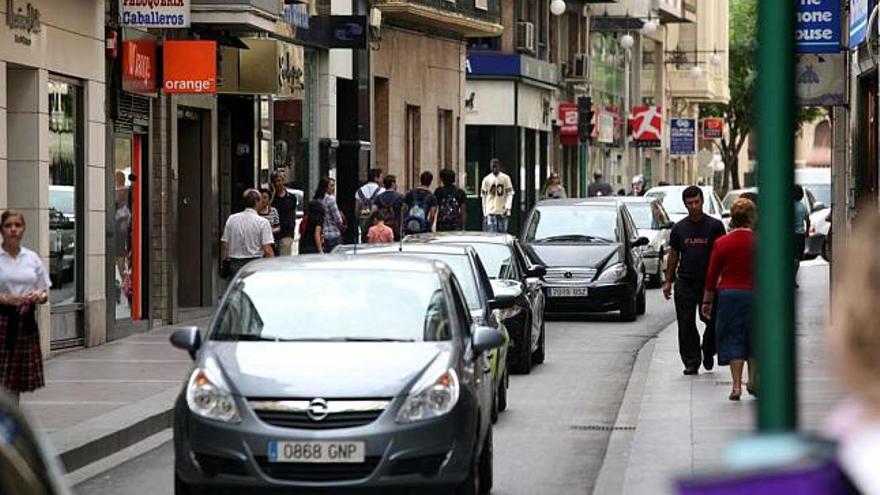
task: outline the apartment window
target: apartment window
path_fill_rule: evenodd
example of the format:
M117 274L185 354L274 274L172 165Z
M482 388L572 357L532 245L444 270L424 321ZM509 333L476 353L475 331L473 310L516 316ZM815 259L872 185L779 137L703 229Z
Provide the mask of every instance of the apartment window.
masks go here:
M454 138L453 119L453 111L441 109L438 112L438 128L437 151L437 163L439 169L448 168L455 168L453 149Z
M421 154L421 121L420 106L406 105L405 136L406 179L406 181L410 188L418 185L418 179L421 169L421 164L420 160Z

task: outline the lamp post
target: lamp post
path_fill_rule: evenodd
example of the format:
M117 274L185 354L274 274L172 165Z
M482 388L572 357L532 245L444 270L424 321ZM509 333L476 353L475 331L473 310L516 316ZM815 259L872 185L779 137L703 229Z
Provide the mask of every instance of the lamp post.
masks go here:
M627 130L630 113L631 99L630 95L631 91L631 51L635 42L633 36L628 33L622 36L620 40L621 45L624 49L624 120L623 145L624 145L623 158L628 164L629 160L629 138ZM616 172L622 167L622 163L616 163L614 174L616 176Z

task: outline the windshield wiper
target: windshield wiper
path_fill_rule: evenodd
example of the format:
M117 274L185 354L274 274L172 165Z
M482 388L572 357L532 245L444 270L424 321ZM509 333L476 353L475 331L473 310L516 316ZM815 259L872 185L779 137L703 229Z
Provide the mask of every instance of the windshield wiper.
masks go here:
M566 234L564 235L557 235L544 238L534 241L536 243L566 242L566 241L573 242L607 242L609 243L614 241L602 237L582 234Z

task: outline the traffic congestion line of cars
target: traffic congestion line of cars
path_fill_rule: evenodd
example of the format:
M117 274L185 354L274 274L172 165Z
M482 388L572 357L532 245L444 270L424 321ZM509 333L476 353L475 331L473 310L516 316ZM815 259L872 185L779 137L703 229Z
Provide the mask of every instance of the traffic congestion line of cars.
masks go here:
M666 250L662 236L669 220L658 200L630 201L605 199L543 201L534 206L522 237L476 232L433 233L407 237L394 245L339 245L332 254L276 258L249 263L232 279L207 330L181 328L171 336L172 345L187 350L195 363L174 408L175 493L185 495L220 492L251 493L265 491L342 493L365 489L384 494L401 488L471 495L489 493L493 483L493 425L508 405L509 373L527 374L547 359L545 313L618 311L626 322L645 312L646 260L656 253L661 267ZM635 222L631 209L642 222L645 204L651 211L650 225Z

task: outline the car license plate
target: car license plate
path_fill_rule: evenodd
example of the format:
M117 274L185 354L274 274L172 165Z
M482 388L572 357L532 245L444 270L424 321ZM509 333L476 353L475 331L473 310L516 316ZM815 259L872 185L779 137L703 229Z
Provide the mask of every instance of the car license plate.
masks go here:
M549 291L551 297L587 297L589 292L588 288L550 288Z
M269 441L268 458L270 462L285 463L365 463L365 442L356 441Z

